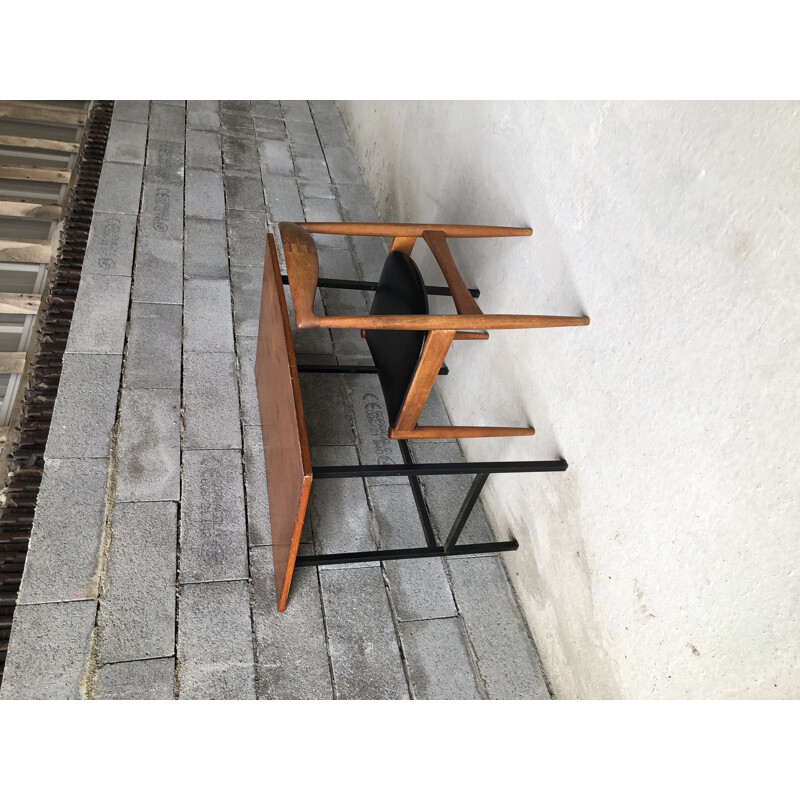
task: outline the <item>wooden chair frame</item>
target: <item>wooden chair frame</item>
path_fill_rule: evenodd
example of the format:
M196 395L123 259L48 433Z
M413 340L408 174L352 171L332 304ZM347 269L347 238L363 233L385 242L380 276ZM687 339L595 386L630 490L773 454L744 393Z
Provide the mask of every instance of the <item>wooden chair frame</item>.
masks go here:
M419 361L398 417L388 432L391 439L437 439L531 435L536 431L529 427L453 426L419 426L417 422L452 342L458 339L487 339L489 330L538 328L589 325L589 317L530 315L484 314L459 272L447 243L447 238L469 238L531 236L531 228L400 223L297 223L281 222L279 227L297 326L301 329L312 328L345 329L367 330L428 331ZM457 314L319 316L313 310L315 294L320 281L318 257L312 234L392 237L391 250L410 255L418 237L426 242L443 274L456 308Z

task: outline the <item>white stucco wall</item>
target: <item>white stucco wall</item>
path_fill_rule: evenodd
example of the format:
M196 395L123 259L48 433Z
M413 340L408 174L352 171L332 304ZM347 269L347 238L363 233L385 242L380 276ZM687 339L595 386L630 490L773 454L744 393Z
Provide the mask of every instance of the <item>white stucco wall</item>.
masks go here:
M569 471L550 475L494 476L485 490L484 504L498 532L513 531L522 547L505 559L558 698L800 698L800 598L798 490L800 334L800 104L401 102L341 102L340 107L381 219L531 226L532 238L458 241L451 246L468 282L480 286L483 311L591 316L590 327L493 333L489 342L457 342L447 360L452 374L438 382L454 424L534 424L538 433L532 438L463 441L468 458L485 459L567 458ZM429 278L438 273L424 243L413 252Z

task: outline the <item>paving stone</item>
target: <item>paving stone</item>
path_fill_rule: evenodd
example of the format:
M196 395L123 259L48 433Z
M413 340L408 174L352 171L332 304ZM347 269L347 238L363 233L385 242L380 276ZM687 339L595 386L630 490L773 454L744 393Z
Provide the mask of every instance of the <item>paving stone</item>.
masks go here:
M242 421L245 426L251 425L260 426L259 410L254 371L257 345L257 338L249 336L237 337L238 376L239 380L240 402Z
M263 139L258 142L258 149L262 175L294 176L294 166L290 148L288 142L274 139Z
M228 280L200 278L190 278L185 281L184 290L184 351L189 352L221 353L234 352L231 301L231 286Z
M154 100L150 102L154 103L170 105L179 106L185 109L186 101L180 100L164 100L160 99L158 100Z
M187 128L197 130L205 130L216 131L220 128L219 109L219 102L215 100L189 100L187 103Z
M312 121L309 107L307 101L303 100L293 100L283 101L280 102L284 117L286 119L300 120L308 122Z
M301 198L304 201L308 199L335 199L336 196L333 185L327 182L312 182L298 180L298 187ZM329 238L333 241L332 237L325 237L327 241ZM337 239L346 237L335 237ZM319 248L319 240L317 244Z
M122 354L124 347L131 287L131 278L127 276L85 274L81 278L65 353L87 353Z
M282 120L282 111L280 101L274 100L251 100L250 105L251 113L255 116L267 117Z
M185 213L187 217L200 217L208 219L225 219L225 197L221 173L206 170L186 169L186 188Z
M355 374L348 376L345 384L350 395L360 462L364 464L402 464L403 460L398 442L388 438L389 423L383 396L378 377L374 374ZM408 484L407 478L402 476L383 476L366 478L367 485L392 484ZM347 361L355 361L349 357Z
M313 116L315 119L319 116L333 115L337 116L339 115L339 111L334 100L309 100L308 102Z
M324 145L324 153L333 182L340 184L352 183L362 185L363 179L359 166L349 147L344 147Z
M183 143L185 136L186 117L183 105L175 105L156 102L152 103L150 115L150 138Z
M239 113L249 114L251 110L251 105L249 100L222 100L220 103L220 110L224 112L241 112Z
M179 598L178 633L178 682L180 699L255 699L255 673L248 583L244 581L188 584L181 587Z
M185 222L184 241L184 275L188 277L221 278L228 278L228 257L226 225L224 221L198 218L187 218Z
M184 354L184 432L183 449L232 449L241 450L241 425L234 353L192 353Z
M255 116L253 119L257 138L260 140L266 138L285 139L287 135L286 127L282 118L271 118Z
M316 126L312 120L286 119L286 133L294 152L298 154L323 157L322 150Z
M140 222L140 236L151 238L182 240L184 223L183 217L184 189L181 184L162 184L146 182L143 189L142 202L142 210Z
M243 336L254 337L258 334L262 281L263 280L261 271L252 267L240 267L232 266L230 271L233 294L233 303L234 323L237 336Z
M18 600L19 603L38 603L93 598L98 594L97 567L106 509L105 497L109 463L108 458L88 459L61 459L47 458L37 501L36 512Z
M230 169L243 172L248 172L260 177L260 168L255 136L242 131L232 131L221 134L223 165L226 171Z
M20 699L82 699L81 682L89 658L97 604L95 599L64 603L50 603L39 605L20 605L16 608L0 695L1 700Z
M326 288L319 290L327 315L336 315L351 316L366 315L369 309L364 293L358 291ZM360 330L332 330L331 334L337 356L360 356L369 357L370 353L366 340L360 336Z
M126 389L122 393L120 412L120 430L118 456L117 501L137 501L178 500L180 485L180 392L170 389Z
M372 530L371 518L362 478L318 480L314 484L310 496L309 507L316 552L321 554L328 553L361 551L377 549ZM343 465L358 464L355 446L318 446L311 448L312 462L315 466Z
M149 101L123 100L117 100L114 104L114 109L112 117L112 122L116 120L143 123L148 123L150 105Z
M296 154L294 158L296 171L298 179L306 181L324 182L329 180L327 165L324 158Z
M380 567L365 567L360 569L325 569L319 571L325 618L336 697L340 699L408 699L408 690Z
M292 221L296 222L304 220L303 208L301 203L296 181L291 178L269 175L264 178L264 188L265 198L268 210L268 218L270 222L277 223L281 221Z
M332 699L332 688L317 572L314 568L299 568L294 572L288 604L284 612L277 611L271 546L251 548L251 565L253 577L253 621L256 645L258 689L259 699L306 699L311 700Z
M356 222L378 222L379 219L375 211L367 189L363 184L340 184L336 188L342 214L343 221Z
M158 238L149 233L138 238L137 245L132 301L143 303L152 303L183 304L183 242L179 240Z
M109 456L111 430L115 423L116 410L121 368L121 355L64 354L61 375L45 451L45 458L105 458Z
M221 152L219 134L211 131L204 131L188 130L186 136L186 165L190 168L206 169L218 171L222 169Z
M226 197L226 206L227 210L236 209L258 211L264 214L265 204L261 179L253 174L234 172L227 169L224 174L224 182Z
M245 485L247 501L247 518L248 538L251 546L271 544L271 534L265 464L262 435L260 426L244 426L244 463Z
M130 276L132 272L137 219L135 215L114 214L96 211L93 216L82 269L83 274L120 275Z
M170 656L175 654L175 579L177 567L177 504L170 502L118 503L113 507L112 532L98 615L97 648L99 663L107 663Z
M344 389L341 374L301 373L299 377L304 413L306 419L308 438L311 445L353 445L355 441L348 405L348 399Z
M241 452L237 450L184 451L182 477L180 583L244 579L248 578L247 536Z
M161 184L178 184L183 185L184 179L184 142L176 142L159 140L151 137L148 142L147 149L147 155L144 173L145 182Z
M385 261L388 254L388 248L386 242L380 237L356 237L351 238L356 257L356 262L364 281L378 281L382 272Z
M397 619L403 621L440 618L455 616L457 612L441 558L424 559L395 560L385 561L384 566ZM384 549L398 549L410 547L424 547L426 542L410 486L407 481L405 486L396 485L370 486L369 493L374 516L379 548Z
M474 558L447 558L447 567L454 592L477 662L477 666L490 699L550 699L538 657L518 607L499 556Z
M229 209L227 213L228 245L231 265L240 266L257 266L259 274L263 269L267 239L266 216L263 211L250 211Z
M182 328L182 310L180 306L160 303L133 303L131 308L130 325L123 385L133 389L180 389L181 375Z
M253 129L253 121L249 112L237 111L226 111L221 108L220 113L221 125L223 129L240 129L250 131Z
M306 221L313 222L338 222L342 221L336 200L332 199L307 198L303 200L303 204ZM326 239L334 237L325 237Z
M352 145L351 140L345 126L339 121L338 123L329 118L325 118L317 121L317 127L319 138L324 148L333 147L350 148Z
M137 164L144 164L148 127L146 123L141 123L112 119L105 155L105 161L123 162Z
M103 164L94 206L94 211L127 214L138 214L142 182L143 166L133 164L122 164L107 161Z
M283 286L288 309L295 351L297 355L304 354L324 354L333 355L333 343L329 331L322 328L297 329L291 299L289 286ZM314 310L317 315L321 315L325 313L322 301L318 293L314 303Z
M461 622L457 617L428 620L400 623L399 630L414 699L441 700L463 700L478 699L482 697L479 679L475 676Z
M173 657L116 663L102 666L98 673L94 696L95 700L172 700L174 695L175 658Z

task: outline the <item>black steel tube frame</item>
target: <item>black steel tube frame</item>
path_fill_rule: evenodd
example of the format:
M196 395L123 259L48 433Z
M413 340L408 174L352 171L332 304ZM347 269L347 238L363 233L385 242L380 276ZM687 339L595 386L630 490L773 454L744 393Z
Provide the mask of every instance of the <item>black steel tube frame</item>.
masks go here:
M371 477L385 475L408 477L427 544L425 547L361 551L346 553L307 555L297 556L295 566L311 566L461 555L489 554L516 550L519 546L517 540L459 545L457 541L488 477L494 473L565 471L568 467L566 460L454 463L415 464L406 440L398 440L404 464L387 465L350 465L313 467L313 477L318 479ZM475 477L450 530L444 546L437 544L426 502L419 481L419 476L452 475L473 473Z
M317 286L321 288L331 288L359 290L376 291L378 287L378 282L336 279L318 278ZM428 295L447 296L451 296L451 292L448 286L425 286ZM480 290L472 288L468 290L472 296L476 298L480 297ZM282 280L285 285L288 285L288 276L282 274Z
M297 364L298 372L338 374L377 374L377 368L373 365L353 365L355 364L341 365L311 364ZM441 375L448 375L449 373L447 366L442 366L438 374Z

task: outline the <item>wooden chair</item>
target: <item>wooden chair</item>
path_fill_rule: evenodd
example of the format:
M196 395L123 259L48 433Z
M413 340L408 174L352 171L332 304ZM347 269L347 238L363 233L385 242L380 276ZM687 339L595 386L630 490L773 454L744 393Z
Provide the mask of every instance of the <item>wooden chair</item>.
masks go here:
M451 426L419 426L417 422L452 342L461 339L487 339L489 330L589 325L589 317L484 314L476 302L477 291L468 289L456 266L447 243L447 238L475 238L531 235L532 229L488 226L361 223L283 223L279 224L297 328L361 329L370 350L381 385L390 422L389 437L393 439L436 439L531 435L536 431L529 427ZM392 237L392 244L378 283L320 280L317 251L311 233L327 234ZM318 316L313 309L316 290L321 286L374 289L375 294L368 316ZM411 253L416 241L420 237L428 244L443 274L448 288L435 291L426 286ZM457 314L429 314L428 294L451 294Z

